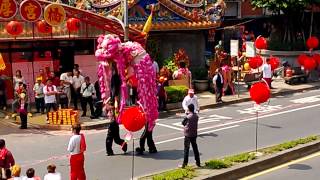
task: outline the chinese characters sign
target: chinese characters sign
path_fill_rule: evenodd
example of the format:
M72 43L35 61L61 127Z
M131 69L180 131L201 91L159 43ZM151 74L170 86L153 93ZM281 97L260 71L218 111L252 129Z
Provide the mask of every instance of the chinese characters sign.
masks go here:
M17 4L15 0L0 0L0 19L9 19L15 16L18 10Z
M53 4L46 6L46 7L44 11L44 18L47 23L52 26L57 26L61 25L64 21L66 17L66 14L64 9L61 5L57 4Z
M32 22L39 20L42 14L42 9L40 3L35 0L26 0L22 2L20 6L20 13L22 18L27 21Z

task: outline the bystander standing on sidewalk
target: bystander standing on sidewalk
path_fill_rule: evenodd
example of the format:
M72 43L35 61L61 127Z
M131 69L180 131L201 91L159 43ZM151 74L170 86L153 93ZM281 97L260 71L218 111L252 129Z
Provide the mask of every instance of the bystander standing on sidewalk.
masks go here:
M15 165L15 161L12 154L6 147L5 141L4 139L0 139L0 179L5 179L5 170L10 168Z
M189 89L188 91L188 95L183 99L182 106L185 111L186 114L188 111L188 105L193 104L195 108L195 111L198 112L200 111L200 107L198 101L198 99L196 95L194 95L194 91L193 89Z
M18 110L20 118L21 124L20 129L27 129L28 112L27 110L28 108L28 97L26 93L21 93L19 96L19 106ZM27 85L24 85L24 89L26 86Z
M216 98L216 103L220 103L224 102L222 100L224 81L223 83L222 69L220 68L219 67L216 71L215 77L214 75L212 82L213 82Z
M91 113L91 116L94 116L93 98L94 95L95 97L95 89L93 84L91 82L90 84L90 79L88 76L85 78L85 82L81 85L81 89L80 92L82 96L82 108L83 112L82 117L86 116L87 108L87 104L89 104Z
M263 78L267 83L270 89L271 88L272 88L271 84L272 80L272 71L270 63L270 59L268 58L267 57L266 62L262 67L263 74Z
M57 87L57 92L58 92L56 96L57 100L57 104L61 107L60 108L66 109L64 108L68 108L68 97L67 95L68 91L64 85L63 81L60 81L60 86Z
M40 113L40 109L42 114L44 113L45 105L44 99L44 95L43 91L44 85L42 82L42 79L38 77L36 80L37 81L34 86L33 89L35 95L36 111L37 109L36 113Z
M76 124L78 125L73 125L72 128L73 136L70 138L67 151L70 152L70 180L86 180L86 176L84 166L84 153L86 150L86 145L85 138L83 134L80 134L81 128L81 124Z
M71 87L73 79L72 74L72 73L73 72L69 71L65 73L63 73L61 74L60 79L60 80L64 82L64 85L67 92L68 102L68 107L70 107L71 97Z
M84 82L84 77L81 75L79 70L74 70L74 74L72 84L73 82L72 86L73 84L74 95L73 99L74 107L75 110L78 110L78 102L81 102L81 93L80 95L81 86Z
M184 142L184 158L183 163L181 166L183 169L186 165L187 167L189 155L190 143L191 143L194 154L195 160L196 160L196 164L199 168L201 165L200 160L200 156L196 140L197 138L198 124L198 120L199 118L195 111L194 105L193 104L189 104L191 105L188 105L188 113L187 117L183 120L182 124L184 127L184 137L185 135Z
M47 117L48 115L48 111L49 113L52 107L55 112L57 109L56 98L57 90L56 86L53 85L51 79L49 79L47 80L47 84L44 88L45 102ZM47 118L47 124L48 122L48 116Z

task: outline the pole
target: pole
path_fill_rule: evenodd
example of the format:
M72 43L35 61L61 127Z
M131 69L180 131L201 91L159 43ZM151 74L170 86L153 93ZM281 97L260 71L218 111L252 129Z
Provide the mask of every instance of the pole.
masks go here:
M237 85L238 95L238 99L240 96L240 78L241 74L240 69L240 59L242 59L237 56L237 69L238 67L237 76Z
M258 150L258 109L256 112L256 143L255 141L256 145L256 153Z
M131 180L135 179L134 178L134 161L135 155L134 142L134 138L132 139L133 141L133 146L132 144L133 149L132 158L132 169Z
M128 1L126 0L124 0L124 28L125 26L124 33L124 40L126 43L129 39L129 31L128 16Z

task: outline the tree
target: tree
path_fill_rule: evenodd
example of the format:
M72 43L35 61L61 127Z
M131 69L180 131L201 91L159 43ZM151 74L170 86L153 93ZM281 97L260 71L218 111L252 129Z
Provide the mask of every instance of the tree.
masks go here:
M302 24L304 20L304 12L306 8L311 6L315 4L320 4L320 0L251 0L251 4L255 7L259 8L263 8L267 9L271 11L279 16L279 15L283 14L282 23L280 24L284 25L283 32L283 36L282 42L286 43L290 43L298 41L296 36L298 32L302 32L304 34L305 30L302 26Z

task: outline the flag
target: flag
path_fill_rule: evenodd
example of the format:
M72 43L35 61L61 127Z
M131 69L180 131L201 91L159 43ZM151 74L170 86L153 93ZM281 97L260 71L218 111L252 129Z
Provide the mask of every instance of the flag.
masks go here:
M154 6L152 4L151 8L151 12L143 28L142 33L144 34L148 34L151 29L152 25L153 13Z

